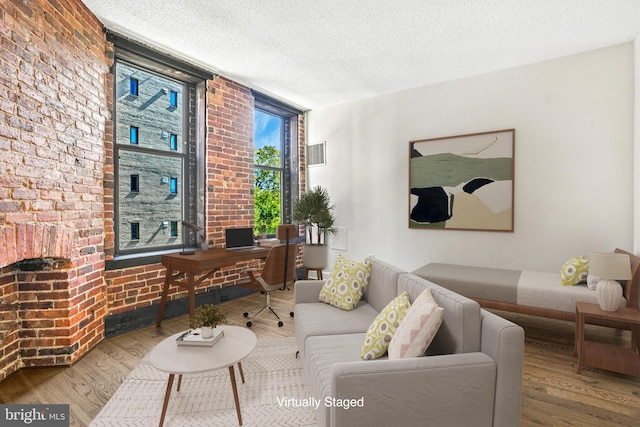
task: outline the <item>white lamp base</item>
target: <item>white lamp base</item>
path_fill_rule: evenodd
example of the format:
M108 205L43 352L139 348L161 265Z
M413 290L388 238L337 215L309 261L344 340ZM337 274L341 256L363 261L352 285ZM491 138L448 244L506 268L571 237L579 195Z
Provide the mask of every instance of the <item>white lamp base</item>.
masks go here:
M596 288L597 297L601 310L606 311L613 312L617 310L623 293L621 285L617 281L605 279L599 281Z

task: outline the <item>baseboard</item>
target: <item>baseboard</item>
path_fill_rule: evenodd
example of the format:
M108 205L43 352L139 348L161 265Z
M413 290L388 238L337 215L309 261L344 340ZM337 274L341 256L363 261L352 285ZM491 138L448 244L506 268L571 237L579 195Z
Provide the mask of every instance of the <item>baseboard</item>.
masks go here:
M155 325L159 308L159 303L151 306L107 316L105 319L105 338L111 337L153 325ZM195 299L195 303L196 307L203 304L217 304L243 297L255 292L254 290L235 286L217 288L204 293L196 294ZM183 315L188 314L188 299L185 297L179 299L168 301L165 308L163 320ZM304 278L304 269L296 269L296 276L298 280Z
M105 338L107 338L153 325L156 323L159 308L159 303L151 306L107 316L105 319ZM256 291L249 289L233 286L229 287L219 288L204 293L196 294L195 299L195 303L196 307L203 304L215 304L243 297ZM188 314L188 299L185 297L179 299L168 301L165 307L163 320L183 315Z

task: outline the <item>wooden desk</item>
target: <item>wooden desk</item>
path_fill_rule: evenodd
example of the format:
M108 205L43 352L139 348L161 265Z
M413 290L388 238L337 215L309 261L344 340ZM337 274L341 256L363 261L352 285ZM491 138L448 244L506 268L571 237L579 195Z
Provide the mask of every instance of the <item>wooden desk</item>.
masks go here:
M188 290L189 316L193 317L195 309L195 287L212 276L223 267L234 265L238 262L266 258L271 248L256 247L256 249L248 251L233 251L222 248L211 248L207 251L197 251L191 255L181 255L177 253L162 255L161 264L166 267L166 273L156 325L160 328L162 320L170 286L175 285ZM182 274L186 274L186 281L176 279ZM203 275L196 279L201 274Z
M634 308L618 308L614 313L601 310L598 304L594 304L582 302L576 302L576 348L578 356L578 362L577 373L579 374L585 365L635 376L640 376L640 359L638 342L640 331L640 312ZM627 348L604 343L585 340L584 333L585 324L589 319L598 320L608 320L618 322L622 325L627 325L631 332L631 347Z

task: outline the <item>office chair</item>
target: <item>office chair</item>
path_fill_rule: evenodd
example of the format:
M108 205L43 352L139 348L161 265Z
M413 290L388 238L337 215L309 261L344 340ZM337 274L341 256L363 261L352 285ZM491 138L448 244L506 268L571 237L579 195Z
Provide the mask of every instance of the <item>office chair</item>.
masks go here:
M256 269L251 269L247 270L248 277L246 279L237 281L235 285L257 290L265 293L265 304L255 308L260 308L259 311L250 317L249 316L249 310L243 313L243 317L249 317L246 326L251 328L253 319L267 308L278 320L278 327L282 327L283 323L278 315L273 309L271 305L270 292L287 286L295 281L295 258L296 244L284 244L282 245L273 247L269 252L262 270ZM286 280L284 280L285 276L286 271Z
M297 237L298 233L295 225L291 224L285 224L277 227L276 236L280 241L284 241L286 245L289 245L293 239ZM293 251L287 252L285 256L287 259L291 256L295 259L297 255L297 244ZM288 263L287 261L284 268L284 275L283 277L288 275L287 271ZM282 290L290 289L286 285L283 285ZM295 269L295 260L294 262L294 271Z

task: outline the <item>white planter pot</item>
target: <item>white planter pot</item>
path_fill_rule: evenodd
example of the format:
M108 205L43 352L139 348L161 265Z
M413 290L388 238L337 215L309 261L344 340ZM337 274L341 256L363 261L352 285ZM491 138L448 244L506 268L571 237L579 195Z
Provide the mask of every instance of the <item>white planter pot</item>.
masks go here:
M303 263L306 268L311 269L323 269L327 266L328 256L328 249L326 245L313 245L305 244L303 252Z
M214 334L214 328L204 326L202 327L201 328L201 334L202 338L211 338Z

